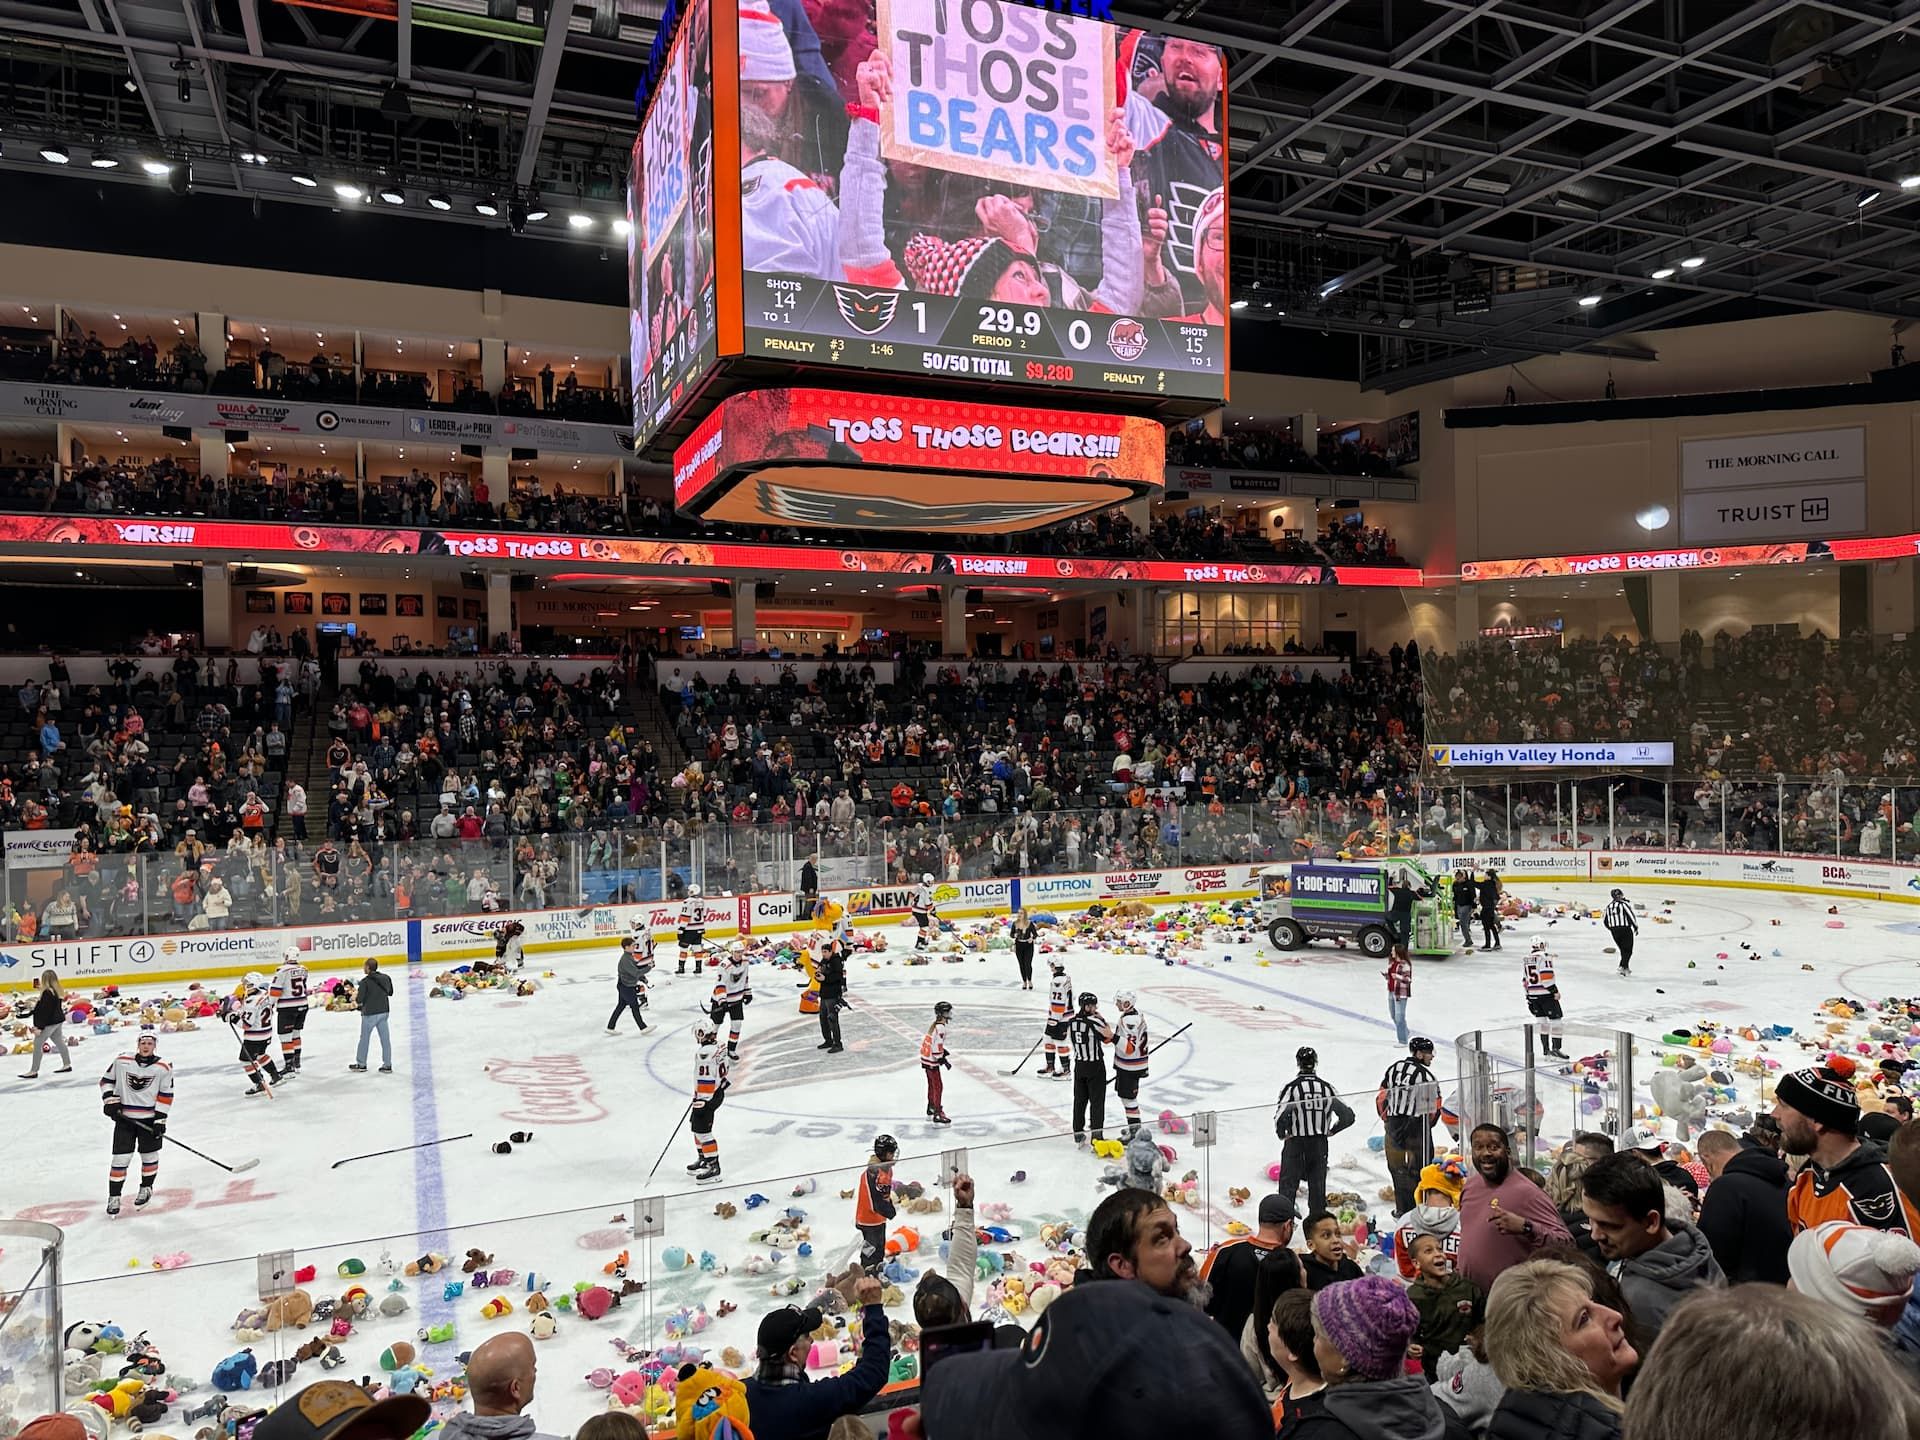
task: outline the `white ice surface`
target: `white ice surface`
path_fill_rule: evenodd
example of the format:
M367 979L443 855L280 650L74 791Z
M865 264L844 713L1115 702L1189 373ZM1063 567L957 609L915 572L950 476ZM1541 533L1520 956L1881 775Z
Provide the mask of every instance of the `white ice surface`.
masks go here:
M689 1021L711 982L674 978L666 945L645 1033L604 1034L615 952L556 957L557 976L526 1001L485 992L457 1002L424 998L429 972L400 987L392 1022L397 1074L348 1073L358 1017L315 1010L306 1029L305 1072L273 1100L249 1099L224 1025L163 1039L177 1079L172 1132L222 1160L259 1156L259 1168L237 1179L168 1146L154 1205L114 1221L103 1215L109 1137L94 1082L125 1037L85 1037L69 1077L0 1080L11 1142L0 1207L66 1227L66 1315L147 1332L175 1372L205 1381L215 1360L239 1348L226 1327L255 1294L256 1253L284 1247L320 1269L313 1295L338 1294L337 1262L357 1255L377 1300L382 1249L402 1263L431 1248L455 1257L447 1276L405 1281L410 1313L364 1321L344 1346L350 1378L374 1371L381 1348L425 1323L452 1319L455 1343L420 1348L439 1376L456 1373L453 1357L505 1326L526 1326L524 1277L536 1271L558 1294L630 1247L635 1275L647 1274L648 1247L623 1234L637 1196L668 1195L665 1238L653 1243L651 1288L596 1324L562 1314L559 1335L540 1345L536 1414L543 1430L565 1435L606 1402L582 1377L597 1366L625 1369L609 1338L661 1344L666 1316L682 1305L736 1303L695 1342L749 1351L775 1275L797 1273L811 1283L856 1241L847 1189L878 1129L900 1137L899 1178L935 1181L941 1148L967 1146L981 1201L1011 1202L1022 1257L1043 1259L1042 1222L1083 1219L1102 1194L1099 1162L1067 1139L1070 1085L1010 1070L1040 1033L1046 968L1023 994L1010 952L923 967L853 962L844 1056L821 1056L814 1017L798 1015L792 974L757 966L740 1061L717 1127L726 1181L697 1190L685 1181L692 1143L668 1133L691 1093ZM1670 899L1673 924L1646 923L1631 979L1617 977L1605 932L1589 919L1525 920L1508 929L1504 951L1417 961L1411 1025L1440 1042L1438 1070L1451 1083L1455 1035L1526 1020L1518 969L1533 935L1552 939L1568 1020L1657 1035L1700 1018L1807 1027L1821 998L1920 992L1920 912L1905 906L1794 895L1639 885L1629 893L1652 916ZM1385 1170L1366 1150L1375 1084L1399 1051L1385 1009L1381 963L1322 946L1281 958L1262 943L1207 947L1186 965L1071 946L1073 983L1103 997L1131 985L1157 1037L1193 1025L1156 1057L1141 1099L1146 1112L1220 1110L1220 1146L1199 1152L1177 1134L1175 1175L1199 1165L1204 1201L1181 1220L1196 1249L1224 1235L1230 1185L1262 1192L1272 1158L1271 1101L1301 1043L1319 1049L1322 1073L1355 1099L1362 1125L1335 1142L1332 1185L1374 1198ZM944 1130L927 1125L916 1049L936 998L956 1003ZM486 1291L444 1302L441 1288L472 1245L519 1272L511 1318L481 1320ZM791 1204L806 1209L815 1253L755 1279L743 1273L749 1237ZM733 1273L665 1272L659 1253L668 1245L713 1252ZM1545 902L1604 903L1604 886L1515 884L1514 893ZM331 1168L342 1157L470 1131L472 1140ZM936 1263L941 1215L901 1218L924 1236L916 1267ZM293 1349L314 1332L275 1335L253 1345L262 1362ZM504 1157L490 1146L519 1128L535 1138ZM153 1256L187 1253L188 1268L153 1272ZM793 1199L796 1176L819 1176L815 1193ZM722 1198L743 1207L730 1221L712 1213ZM772 1203L749 1212L743 1200L757 1190ZM1342 1156L1367 1157L1363 1170L1339 1169ZM310 1361L292 1383L322 1378Z

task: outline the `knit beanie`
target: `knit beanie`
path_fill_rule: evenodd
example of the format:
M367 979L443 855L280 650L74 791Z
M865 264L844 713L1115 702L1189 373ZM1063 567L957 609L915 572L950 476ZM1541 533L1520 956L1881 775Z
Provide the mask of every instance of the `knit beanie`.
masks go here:
M952 243L923 232L912 237L903 251L903 265L916 290L926 293L947 296L988 295L1000 278L1017 260L1030 259L998 237L973 236Z
M1399 1373L1409 1344L1420 1325L1419 1313L1400 1284L1380 1276L1366 1276L1330 1285L1318 1292L1311 1305L1315 1326L1340 1353L1357 1379L1385 1380Z
M741 79L750 82L769 82L792 81L797 75L791 46L782 23L772 12L767 0L739 0L739 42Z
M1856 1134L1861 1106L1853 1082L1855 1065L1848 1056L1833 1054L1825 1063L1785 1074L1776 1087L1776 1099L1814 1122L1845 1134Z
M1842 1221L1829 1221L1805 1230L1791 1242L1787 1259L1792 1282L1801 1292L1880 1326L1893 1326L1901 1317L1920 1269L1920 1247L1903 1235Z

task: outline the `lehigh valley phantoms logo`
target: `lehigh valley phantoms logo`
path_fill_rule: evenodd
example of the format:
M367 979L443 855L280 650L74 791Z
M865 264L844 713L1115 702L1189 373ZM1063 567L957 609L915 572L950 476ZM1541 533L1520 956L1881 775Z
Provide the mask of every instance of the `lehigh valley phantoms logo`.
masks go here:
M833 290L839 314L857 332L868 335L880 334L894 320L900 292L888 290L869 291L835 284Z

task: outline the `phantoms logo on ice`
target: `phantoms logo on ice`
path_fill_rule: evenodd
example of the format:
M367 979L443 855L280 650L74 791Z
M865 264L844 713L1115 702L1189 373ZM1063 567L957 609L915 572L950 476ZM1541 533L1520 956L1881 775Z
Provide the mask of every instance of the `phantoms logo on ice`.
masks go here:
M516 1123L556 1125L590 1123L607 1117L608 1112L596 1101L592 1081L581 1059L575 1055L538 1056L522 1061L495 1059L488 1062L485 1070L491 1080L513 1088L519 1093L515 1108L500 1113L502 1119Z

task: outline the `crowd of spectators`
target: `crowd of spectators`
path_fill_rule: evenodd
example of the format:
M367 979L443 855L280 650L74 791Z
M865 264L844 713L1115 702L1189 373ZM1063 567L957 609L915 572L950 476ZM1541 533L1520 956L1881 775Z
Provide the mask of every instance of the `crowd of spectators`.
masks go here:
M1887 1114L1889 1142L1871 1139L1848 1075L1817 1062L1783 1075L1775 1105L1741 1132L1716 1128L1700 1141L1701 1160L1681 1165L1637 1126L1620 1138L1578 1132L1536 1167L1501 1124L1473 1126L1465 1154L1447 1154L1421 1172L1417 1204L1395 1219L1395 1250L1357 1265L1358 1233L1324 1207L1299 1216L1286 1183L1257 1201L1257 1227L1197 1255L1173 1203L1155 1190L1121 1185L1068 1228L1068 1272L1025 1314L978 1278L978 1216L994 1203L967 1173L951 1175L951 1255L895 1300L927 1332L969 1340L937 1358L904 1342L889 1318L884 1272L822 1287L759 1316L755 1348L718 1371L687 1364L678 1381L699 1377L698 1400L682 1395L680 1416L725 1417L712 1433L780 1440L966 1440L992 1434L1097 1434L1105 1440L1146 1440L1187 1429L1222 1440L1666 1440L1847 1436L1852 1440L1907 1440L1920 1431L1920 1302L1911 1297L1920 1262L1907 1195L1920 1193L1920 1123ZM538 1435L535 1349L525 1334L501 1333L475 1348L468 1363L472 1408L446 1421L455 1440ZM354 1414L357 1440L404 1440L428 1415L424 1399L322 1396L304 1391L258 1423L259 1440L314 1440L297 1406ZM859 1329L854 1363L814 1367L808 1351L827 1314L850 1311ZM579 1440L644 1440L645 1428L617 1408L582 1425ZM888 1203L893 1151L883 1148L855 1178ZM25 1440L84 1440L39 1420L23 1429ZM1843 1185L1870 1185L1892 1202L1865 1206Z
M1169 430L1167 445L1168 464L1256 470L1294 470L1313 473L1320 471L1312 456L1297 443L1290 427L1260 427L1237 425L1218 436L1196 426Z

